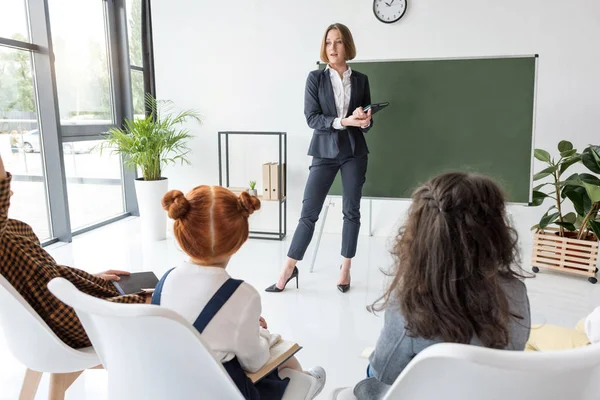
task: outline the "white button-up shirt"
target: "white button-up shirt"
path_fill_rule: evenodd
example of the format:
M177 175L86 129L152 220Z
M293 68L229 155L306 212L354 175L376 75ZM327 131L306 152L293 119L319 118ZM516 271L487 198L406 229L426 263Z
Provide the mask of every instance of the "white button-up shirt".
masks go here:
M342 77L340 77L339 73L328 66L325 68L329 70L335 101L336 108L338 117L333 121L333 128L339 130L347 129L341 124L341 120L346 117L349 107L351 95L351 79L352 69L348 66L347 70L343 72ZM362 128L369 127L366 126Z
M341 130L345 129L341 124L341 120L347 115L350 101L351 91L351 82L350 78L352 71L349 66L341 78L338 72L328 66L327 69L329 69L331 82L332 84L338 118L334 119L333 126L336 129Z

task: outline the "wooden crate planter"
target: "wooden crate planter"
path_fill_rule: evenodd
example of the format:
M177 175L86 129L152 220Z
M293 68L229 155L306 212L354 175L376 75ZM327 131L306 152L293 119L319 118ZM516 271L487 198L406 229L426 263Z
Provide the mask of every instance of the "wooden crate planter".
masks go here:
M555 229L538 230L534 235L532 258L532 269L535 273L539 272L539 268L543 268L587 277L592 284L597 282L595 275L598 270L596 266L598 258L598 240L581 240L558 236Z

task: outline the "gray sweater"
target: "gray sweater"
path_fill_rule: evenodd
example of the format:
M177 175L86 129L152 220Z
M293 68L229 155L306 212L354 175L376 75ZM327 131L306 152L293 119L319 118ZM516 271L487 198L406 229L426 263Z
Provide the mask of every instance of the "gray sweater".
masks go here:
M374 376L361 381L354 387L354 393L358 400L369 400L382 399L401 372L416 355L431 345L442 342L442 340L432 340L409 336L406 331L404 318L400 311L397 303L391 300L385 312L384 326L376 345L376 350L370 355L370 362L371 370ZM520 280L515 279L505 282L503 286L509 300L511 312L516 315L520 316L524 319L513 319L510 325L510 342L505 349L522 351L528 339L530 331L530 311L529 302L525 285ZM471 341L472 345L483 346L478 338L474 337Z

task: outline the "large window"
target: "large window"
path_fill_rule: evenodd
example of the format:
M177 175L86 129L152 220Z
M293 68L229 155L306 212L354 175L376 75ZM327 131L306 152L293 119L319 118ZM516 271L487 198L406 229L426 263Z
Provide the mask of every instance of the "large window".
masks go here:
M32 227L35 233L43 240L52 236L49 220L45 173L41 150L41 135L37 120L37 109L35 91L32 70L31 55L28 50L0 47L0 152L6 168L13 176L11 186L14 194L11 200L10 217L15 219L26 220Z
M145 102L144 98L145 94L144 85L144 76L142 71L131 69L132 94L133 100L133 110L135 118L144 118L145 114Z
M143 118L145 115L144 96L146 91L144 87L143 52L142 43L142 0L127 0L127 15L128 35L130 66L133 105L134 118Z
M142 0L126 0L127 14L127 22L128 34L129 50L130 64L136 66L141 67L143 66L142 45Z
M114 104L115 93L113 89L109 45L110 15L107 2L99 1L64 0L49 0L51 29L54 47L57 87L63 138L62 142L71 227L74 232L124 213L123 189L120 157L111 155L111 152L100 152L98 145L104 132L114 124L116 114ZM73 19L74 13L82 17Z
M10 217L29 223L41 239L70 241L72 235L137 212L133 183L135 172L124 170L121 157L106 149L99 151L105 133L112 127L122 126L124 119L144 115L144 93L154 86L150 77L144 75L149 64L142 49L150 49L151 43L143 15L149 15L148 0L0 0L0 151L7 169L13 175Z
M29 42L29 34L26 4L24 0L0 0L0 37L13 39L22 41Z
M63 144L70 216L72 229L77 230L87 227L101 221L109 219L123 213L124 207L121 167L121 159L109 149L100 150L101 141L77 141Z
M61 124L111 124L114 120L113 115L112 94L105 19L105 2L97 0L50 0L49 4L52 39L54 48L56 76Z

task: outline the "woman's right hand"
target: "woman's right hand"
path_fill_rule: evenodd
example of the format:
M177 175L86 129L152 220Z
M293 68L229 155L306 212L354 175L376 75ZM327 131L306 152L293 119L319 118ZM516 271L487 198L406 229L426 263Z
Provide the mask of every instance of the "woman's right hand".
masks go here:
M360 118L356 115L352 115L348 117L341 120L342 127L343 126L363 127L369 125L371 120L370 116L366 118Z

